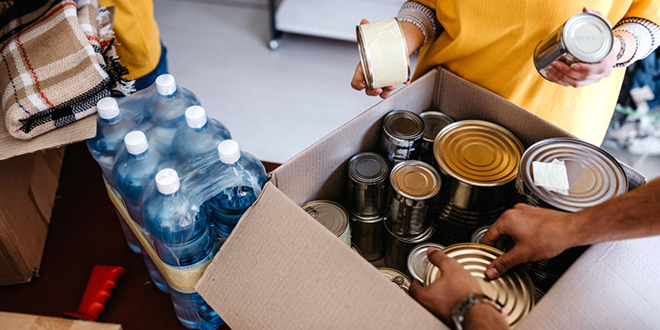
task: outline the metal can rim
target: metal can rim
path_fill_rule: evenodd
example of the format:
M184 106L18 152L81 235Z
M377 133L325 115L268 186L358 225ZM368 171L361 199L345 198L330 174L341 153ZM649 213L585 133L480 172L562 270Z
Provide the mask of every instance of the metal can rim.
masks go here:
M390 185L395 192L408 199L417 201L421 201L429 199L437 196L441 188L442 184L442 180L440 175L436 169L429 164L422 161L414 160L408 160L399 163L392 169L389 175L390 179ZM407 193L400 188L394 179L397 173L405 166L418 166L423 168L427 170L433 177L437 183L431 190L428 194L421 196L413 196Z

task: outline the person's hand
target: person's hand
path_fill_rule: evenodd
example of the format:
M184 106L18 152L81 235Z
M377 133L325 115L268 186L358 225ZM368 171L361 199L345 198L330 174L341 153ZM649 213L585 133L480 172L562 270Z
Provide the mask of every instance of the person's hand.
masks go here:
M409 294L428 310L447 324L451 324L451 312L452 308L470 294L477 293L483 293L476 279L472 276L455 260L445 255L442 251L429 247L427 251L427 257L431 263L439 268L442 276L429 286L423 287L419 281L415 279L409 289Z
M509 250L503 255L494 260L487 268L486 276L491 279L499 277L511 268L519 264L553 258L568 248L579 245L578 224L578 214L562 212L554 210L536 207L524 204L516 204L513 208L506 210L488 230L482 240L483 244L491 245L501 248L506 240L510 239L514 243L513 248Z
M614 43L611 51L605 59L597 63L589 63L579 62L569 65L561 61L557 61L547 70L547 75L550 80L560 85L568 87L583 87L597 82L611 75L613 68L617 61L617 55L621 47L620 41L614 37ZM606 20L611 28L611 23L599 12L591 10L585 7L582 11L595 14Z

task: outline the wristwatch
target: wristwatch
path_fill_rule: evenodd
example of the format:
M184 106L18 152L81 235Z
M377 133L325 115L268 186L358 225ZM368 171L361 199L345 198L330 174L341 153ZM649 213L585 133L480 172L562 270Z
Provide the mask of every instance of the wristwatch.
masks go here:
M496 309L500 313L502 313L502 305L498 302L493 300L487 296L482 294L470 294L455 306L453 308L451 312L451 317L453 321L456 330L463 330L463 323L468 312L469 312L470 308L477 304L484 303L489 305Z

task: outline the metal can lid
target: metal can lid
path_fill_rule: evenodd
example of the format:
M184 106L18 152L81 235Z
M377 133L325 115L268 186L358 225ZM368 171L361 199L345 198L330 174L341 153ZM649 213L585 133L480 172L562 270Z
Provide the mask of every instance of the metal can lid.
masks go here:
M386 267L379 267L378 270L394 284L398 286L399 288L407 293L411 284L411 280L403 273L395 269Z
M335 202L326 200L317 200L306 203L302 207L307 213L338 237L342 235L348 226L348 212L339 204Z
M434 197L440 191L441 181L439 173L430 165L421 161L409 160L397 164L390 173L390 181L393 189L398 193L410 199L417 200L425 200Z
M423 121L419 115L413 112L406 110L393 110L386 115L383 121L383 130L390 138L405 140L415 140L421 138L425 129Z
M613 35L609 24L602 18L596 14L588 13L580 13L569 18L565 24L562 33L562 40L567 51L569 53L578 60L587 63L595 63L600 61L606 57L610 52L613 44Z
M482 240L486 233L490 227L491 226L483 226L478 228L473 232L473 233L471 237L471 242L474 243L481 243Z
M472 185L479 186L497 186L505 184L515 179L517 174L519 162L524 149L518 138L506 129L493 123L479 120L463 120L448 125L438 134L434 142L434 155L441 171L445 174Z
M349 216L351 221L356 221L364 223L376 223L384 220L386 216L384 215L363 216L350 212Z
M424 275L427 268L430 262L427 257L426 252L429 247L433 247L440 250L444 250L444 246L440 244L432 242L424 242L414 247L410 252L408 256L407 263L408 270L412 277L422 282L424 281Z
M486 280L485 273L487 266L497 257L503 255L503 252L487 245L470 243L459 243L447 247L442 251L448 256L453 258L467 270L478 282L485 295L499 302L508 313L507 318L510 327L514 329L531 310L535 303L535 288L530 277L522 267L514 267L498 278L493 280ZM440 269L430 263L425 274L424 285L428 286L441 276Z
M348 172L350 179L356 182L364 184L375 184L383 182L386 180L389 174L389 164L386 158L379 154L371 152L362 152L351 157L348 164Z
M453 118L441 112L437 111L424 111L419 115L422 119L424 123L425 129L423 136L423 139L426 141L433 142L438 133L445 127L455 121Z
M570 138L552 138L537 142L526 150L521 159L519 175L532 195L555 208L567 212L575 212L599 204L616 196L626 193L628 188L628 180L620 164L611 155L599 148L586 142ZM534 183L533 162L540 162L549 163L556 159L564 162L568 179L569 187L565 194L549 190Z

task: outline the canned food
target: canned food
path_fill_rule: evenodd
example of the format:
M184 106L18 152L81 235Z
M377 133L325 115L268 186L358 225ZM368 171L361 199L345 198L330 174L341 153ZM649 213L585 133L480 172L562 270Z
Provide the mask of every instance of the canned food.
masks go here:
M548 36L539 42L534 51L533 56L534 64L537 70L544 78L549 80L547 73L548 69L557 61L562 61L569 65L579 61L587 63L596 63L601 61L610 53L613 43L613 34L607 21L597 15L590 13L581 13L571 17L561 26Z
M388 161L381 155L371 152L362 152L351 157L348 163L348 172L349 182L348 197L349 211L354 214L367 217L384 215L386 210L388 178L390 170Z
M349 218L347 211L339 204L335 202L326 200L317 200L306 203L302 207L306 212L320 223L338 237L346 244L350 247L351 245Z
M445 127L437 136L434 143L434 153L443 183L439 199L437 224L439 243L446 245L469 241L474 230L482 226L492 224L506 209L511 207L517 200L515 189L515 181L523 148L522 144L511 132L500 126L489 122L478 120L465 120L453 123Z
M425 130L424 122L420 116L413 112L405 110L395 110L388 113L383 120L382 128L381 151L391 163L395 164L410 159L420 143Z
M392 18L381 21L356 26L357 43L362 67L366 84L370 89L395 85L409 81L411 77L409 58L407 47L401 26L396 18Z
M385 266L399 270L406 273L408 270L407 266L408 256L413 248L419 244L429 240L433 234L433 227L430 227L427 231L416 237L409 238L399 237L388 231L385 236L385 249L384 262Z
M429 247L433 247L440 250L444 250L444 246L436 243L430 242L424 242L414 247L410 252L408 256L407 262L407 266L408 272L413 278L419 280L422 284L424 281L424 276L430 262L429 261L426 252Z
M473 243L482 243L483 238L487 232L489 230L490 226L484 226L477 228L473 233L470 241Z
M439 111L425 111L419 115L423 120L425 129L420 146L418 149L416 159L423 161L435 167L436 161L433 152L433 146L436 136L443 128L452 123L455 122L453 118Z
M351 249L357 253L361 256L362 256L362 252L361 251L355 244L351 244Z
M390 191L389 206L385 224L389 231L400 237L416 237L425 232L432 226L431 208L440 189L441 184L439 173L428 164L420 161L411 160L400 163L394 167L390 174Z
M383 222L384 217L376 217L366 218L351 214L351 235L353 244L359 248L362 253L361 253L366 260L372 261L382 258L384 252L385 236L386 234Z
M503 255L503 252L487 245L470 243L459 243L445 248L443 252L448 256L455 259L461 265L476 279L485 295L498 302L502 305L507 313L507 319L510 327L515 328L531 310L535 303L536 290L529 276L522 267L518 266L511 269L496 279L490 280L486 278L485 273L487 266L497 257ZM441 277L440 269L430 263L425 274L424 286L428 286Z
M411 284L411 280L403 273L395 269L390 268L386 267L377 268L381 273L383 275L402 290L407 293Z

